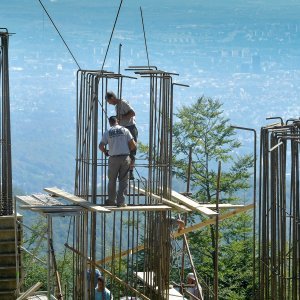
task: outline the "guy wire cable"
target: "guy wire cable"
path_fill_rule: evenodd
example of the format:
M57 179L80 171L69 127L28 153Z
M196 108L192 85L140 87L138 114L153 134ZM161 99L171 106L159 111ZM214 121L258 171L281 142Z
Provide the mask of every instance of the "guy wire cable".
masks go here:
M47 11L45 7L41 1L42 0L38 0L42 7L46 13L51 22L59 35L63 42L67 48L72 57L77 65L80 70L81 68L78 63L72 52L65 41L58 29L51 17Z
M112 38L115 28L118 18L120 11L123 1L124 0L121 0L120 3L116 17L114 23L112 31L110 37L108 45L106 51L105 55L101 69L102 72L103 70L103 69L106 59L108 53Z
M142 8L140 6L140 10L142 23L144 38L145 47L146 51L148 66L149 70L150 69L150 65L148 52L147 43L145 30L143 16Z

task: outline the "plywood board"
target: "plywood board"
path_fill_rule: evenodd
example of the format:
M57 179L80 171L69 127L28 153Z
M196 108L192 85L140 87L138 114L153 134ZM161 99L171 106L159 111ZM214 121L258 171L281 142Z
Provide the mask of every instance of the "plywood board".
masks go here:
M77 204L89 210L90 211L100 212L104 213L108 213L111 211L101 206L93 204L79 197L72 194L59 189L54 187L55 188L44 188L45 191L53 195L60 197Z

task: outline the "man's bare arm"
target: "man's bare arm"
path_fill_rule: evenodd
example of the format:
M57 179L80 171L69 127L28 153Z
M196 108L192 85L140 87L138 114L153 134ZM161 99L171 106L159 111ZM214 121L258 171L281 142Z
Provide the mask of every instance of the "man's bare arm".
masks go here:
M105 155L107 153L106 146L104 143L100 143L99 146L100 151L102 151Z
M134 110L129 110L126 114L122 114L121 116L124 120L125 117L125 119L129 119L135 116L135 114Z
M129 149L132 151L136 150L137 146L136 141L135 143L134 139L131 139L128 143Z

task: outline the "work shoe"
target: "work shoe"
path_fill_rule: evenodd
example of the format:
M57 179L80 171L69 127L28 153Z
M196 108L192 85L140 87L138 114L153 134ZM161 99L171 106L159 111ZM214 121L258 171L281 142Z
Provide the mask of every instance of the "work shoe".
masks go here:
M135 178L134 177L133 170L130 170L129 176L129 180L134 180Z
M114 206L117 204L115 202L111 202L108 198L107 201L106 199L104 203L105 205L106 206Z
M116 205L118 206L116 207L127 207L127 204L125 203L121 203Z

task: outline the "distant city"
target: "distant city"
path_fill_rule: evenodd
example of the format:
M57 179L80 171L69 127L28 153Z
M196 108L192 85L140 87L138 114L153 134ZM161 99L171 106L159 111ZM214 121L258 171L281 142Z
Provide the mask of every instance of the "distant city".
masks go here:
M150 63L163 70L179 73L175 78L176 82L188 84L190 88L176 87L174 94L175 110L183 105L188 105L202 95L218 99L224 104L224 113L234 125L249 127L257 129L268 123L266 117L280 116L284 119L300 117L299 101L300 91L300 41L299 26L300 4L295 1L252 1L215 1L211 3L198 0L176 1L136 1L124 1L105 65L105 69L116 72L118 67L118 44L122 43L121 68L123 73L133 75L124 69L131 65L147 65L147 60L141 23L139 7L143 9ZM10 38L10 77L14 183L23 193L41 192L43 187L54 185L73 192L76 133L76 78L77 66L37 1L13 0L1 5L0 16L0 27L6 27L14 34ZM119 2L97 3L102 1L53 0L44 2L82 69L100 69L102 64ZM147 121L149 112L148 79L138 78L124 81L123 95L137 111L137 120L142 142L147 142ZM244 145L243 152L252 151L253 137L238 131L238 136Z

